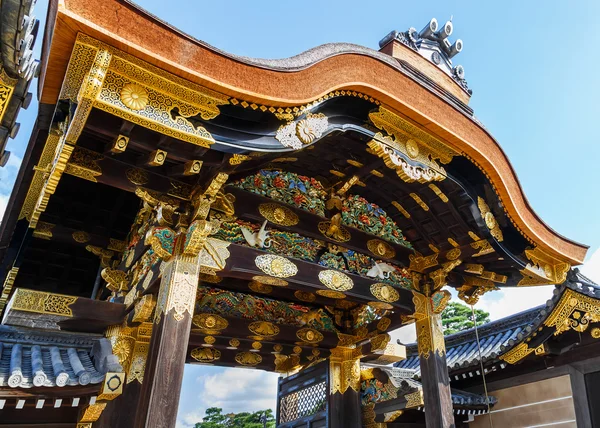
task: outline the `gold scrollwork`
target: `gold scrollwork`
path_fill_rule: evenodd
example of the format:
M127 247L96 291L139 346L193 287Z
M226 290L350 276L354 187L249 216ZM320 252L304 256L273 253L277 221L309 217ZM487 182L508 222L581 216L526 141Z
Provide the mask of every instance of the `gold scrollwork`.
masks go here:
M410 265L410 270L422 273L428 268L438 265L438 253L435 253L428 256L423 256L409 255Z
M131 168L126 171L126 176L129 181L133 184L140 186L146 184L149 180L149 174L145 170L137 168Z
M49 223L40 221L39 221L36 228L33 232L33 236L37 238L48 240L51 240L53 235L51 230L57 225Z
M298 270L297 266L294 263L283 257L274 255L260 255L255 258L255 264L259 269L268 275L280 278L285 278L293 276L297 274Z
M265 203L259 205L259 211L262 216L266 219L273 223L283 226L293 226L298 224L299 220L298 216L290 209L286 207L273 203Z
M399 294L395 288L389 285L381 283L376 283L371 285L370 290L373 296L380 300L384 302L391 303L398 301L400 297Z
M381 240L377 239L372 239L367 242L367 247L372 253L378 257L390 259L395 257L396 253L393 247L389 244Z
M570 289L566 289L559 302L550 315L544 322L544 325L555 328L554 336L557 336L571 329L580 332L584 332L589 327L590 323L600 322L600 302L596 299L576 292Z
M103 160L103 156L100 154L84 148L76 146L68 162L65 173L93 182L97 182L96 176L97 177L102 175L102 170L97 161Z
M348 291L354 287L354 283L350 277L340 272L333 270L322 270L318 275L320 282L329 288L336 291Z
M318 229L320 233L329 238L337 242L346 242L351 239L351 235L349 231L341 225L341 215L338 213L332 217L331 221L324 221L318 223Z
M526 343L522 342L507 352L500 356L500 359L510 364L514 364L518 362L530 354L534 352L535 348L530 348Z
M15 310L45 314L58 315L72 318L73 314L71 307L78 299L77 297L18 288L15 291L11 299L11 309Z

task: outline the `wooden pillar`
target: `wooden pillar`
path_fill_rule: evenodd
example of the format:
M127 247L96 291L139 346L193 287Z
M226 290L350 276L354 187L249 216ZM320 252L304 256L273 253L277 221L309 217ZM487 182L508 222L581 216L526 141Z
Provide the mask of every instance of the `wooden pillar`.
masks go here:
M331 351L329 370L329 423L328 428L362 428L362 420L360 396L360 362L361 352L360 348L356 349L342 348L336 348Z
M177 413L193 311L196 295L200 270L199 256L181 255L175 256L165 263L156 308L153 331L144 376L144 383L141 391L140 402L134 427L175 427Z
M455 426L454 421L453 411L443 332L441 324L441 309L435 310L432 299L424 294L413 292L414 298L418 349L420 360L422 390L425 409L426 427L431 428L449 428Z

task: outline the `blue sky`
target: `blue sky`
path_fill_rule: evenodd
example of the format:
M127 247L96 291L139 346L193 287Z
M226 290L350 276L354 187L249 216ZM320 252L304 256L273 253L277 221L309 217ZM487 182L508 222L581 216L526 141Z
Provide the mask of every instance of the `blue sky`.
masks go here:
M513 163L529 201L540 217L561 234L589 245L587 274L600 281L600 200L597 196L600 144L596 127L600 94L599 60L595 50L600 44L600 31L597 27L600 14L600 2L596 1L461 1L400 2L306 1L299 3L276 1L234 1L220 2L137 0L142 7L185 32L218 48L239 55L268 58L288 57L320 44L331 42L349 42L376 48L380 39L392 30L405 30L412 26L421 29L432 16L443 22L453 16L454 30L451 39L462 38L465 50L455 58L455 63L464 65L467 80L474 93L470 104L477 116L498 140ZM181 397L179 427L186 427L198 420L206 406L217 404L227 411L253 410L273 405L276 390L274 376L263 372L187 366ZM550 297L550 289L543 288L492 293L479 303L496 318L534 305ZM8 165L0 171L0 209L4 210L37 110L33 102L28 111L22 111L18 119L22 124L20 135L7 146L14 153ZM45 2L39 1L35 15L44 17ZM41 38L35 44L40 49Z

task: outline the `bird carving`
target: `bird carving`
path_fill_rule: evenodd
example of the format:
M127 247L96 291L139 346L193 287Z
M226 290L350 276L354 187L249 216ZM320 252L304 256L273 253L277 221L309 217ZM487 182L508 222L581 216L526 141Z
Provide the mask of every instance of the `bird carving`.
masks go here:
M241 229L243 235L248 244L253 247L263 248L270 247L270 241L267 246L267 239L269 239L269 233L270 232L266 231L267 220L265 220L262 225L259 231L253 232L249 229L242 226Z
M385 279L389 278L389 274L392 272L395 272L395 267L389 264L382 262L376 262L372 268L367 272L367 277Z

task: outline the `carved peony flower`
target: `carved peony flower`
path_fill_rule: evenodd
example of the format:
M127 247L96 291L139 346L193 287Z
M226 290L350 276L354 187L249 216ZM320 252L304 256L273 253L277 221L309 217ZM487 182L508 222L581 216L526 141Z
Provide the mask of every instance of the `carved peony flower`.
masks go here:
M121 93L121 100L125 106L133 110L141 110L145 108L148 102L148 92L141 86L137 84L133 83L129 83L123 86Z

